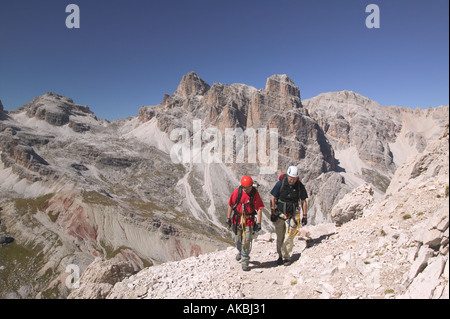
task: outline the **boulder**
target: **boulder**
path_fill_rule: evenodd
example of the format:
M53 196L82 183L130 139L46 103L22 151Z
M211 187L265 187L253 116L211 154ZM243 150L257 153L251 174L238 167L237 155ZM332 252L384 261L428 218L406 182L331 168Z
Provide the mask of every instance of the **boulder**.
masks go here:
M403 295L403 298L412 299L431 299L436 288L440 283L439 278L444 270L445 264L445 260L443 256L438 256L438 257L431 259L428 266L426 267L424 271L417 276L409 287L405 295Z
M434 213L433 217L430 221L429 226L430 229L436 229L442 232L446 230L449 226L449 207L448 205L441 208Z
M429 220L419 238L420 238L424 245L426 245L436 250L439 250L441 245L446 245L448 242L448 234L445 236L447 230L447 234L448 233L449 219L449 211L448 206L444 206L436 211L433 215Z
M373 196L374 192L372 188L369 184L365 183L355 189L350 193L345 195L333 208L331 212L331 216L336 225L341 225L353 219L360 218L363 214L364 210L368 208L372 204L374 200Z
M433 255L432 250L430 250L428 246L421 246L420 250L419 250L417 258L416 258L411 267L409 273L409 279L412 280L427 267L428 263L428 261Z
M79 288L74 289L68 297L68 299L76 299L80 298L87 299L104 299L112 289L115 283L119 282L137 272L136 266L129 261L118 258L114 258L109 260L104 260L101 258L96 258L88 268L84 272L80 278L80 284Z
M430 229L426 231L425 231L423 235L423 244L435 249L438 249L440 245L442 236L442 232L437 229Z
M1 233L0 234L0 245L9 244L13 242L14 240L14 238L6 235L7 234Z

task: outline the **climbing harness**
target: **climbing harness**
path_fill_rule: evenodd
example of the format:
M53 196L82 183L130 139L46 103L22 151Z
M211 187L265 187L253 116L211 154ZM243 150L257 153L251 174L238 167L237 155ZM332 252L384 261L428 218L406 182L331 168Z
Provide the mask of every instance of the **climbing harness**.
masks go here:
M296 236L298 233L300 229L300 226L303 215L303 213L300 207L297 207L296 210L296 214L291 217L286 221L288 225L287 232L289 236ZM293 221L295 225L296 226L291 226L291 222Z
M254 196L257 191L255 187L254 186L249 196L249 200L245 203L241 203L241 201L243 190L242 186L240 186L239 189L238 194L235 205L233 206L231 219L233 222L233 227L232 227L234 234L236 234L237 236L238 225L239 216L243 216L240 221L239 224L242 225L242 221L244 220L244 226L246 225L247 217L248 216L250 216L254 218L256 215L256 211L253 204L253 200ZM247 214L246 212L245 214L245 205L250 205L251 209L252 209L252 213ZM242 208L240 212L237 211L237 208L240 203Z

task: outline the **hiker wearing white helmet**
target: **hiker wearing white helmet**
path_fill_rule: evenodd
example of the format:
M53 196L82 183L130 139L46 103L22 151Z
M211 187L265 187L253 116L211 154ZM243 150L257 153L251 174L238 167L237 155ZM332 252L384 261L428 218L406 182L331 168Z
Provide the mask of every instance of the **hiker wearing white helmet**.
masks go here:
M303 226L307 224L307 201L308 195L305 187L300 180L297 166L289 166L287 173L280 176L278 181L273 188L271 192L271 219L275 224L277 239L277 250L279 257L277 261L278 265L284 264L286 266L291 265L291 256L294 245L294 238L298 231L301 222Z

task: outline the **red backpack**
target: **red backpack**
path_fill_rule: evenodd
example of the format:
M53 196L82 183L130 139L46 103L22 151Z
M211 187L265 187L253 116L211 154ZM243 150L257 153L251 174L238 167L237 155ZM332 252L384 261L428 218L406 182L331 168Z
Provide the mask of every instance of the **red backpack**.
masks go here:
M280 182L283 178L285 174L281 174L279 177ZM298 175L297 180L298 182L300 179Z

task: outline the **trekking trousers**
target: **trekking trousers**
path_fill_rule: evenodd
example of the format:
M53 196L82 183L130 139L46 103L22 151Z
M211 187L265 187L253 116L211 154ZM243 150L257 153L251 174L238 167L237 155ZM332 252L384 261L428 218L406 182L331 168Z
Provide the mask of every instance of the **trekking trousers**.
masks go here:
M253 230L253 226L246 226L245 229L245 235L243 230L239 225L238 227L237 234L232 233L233 240L235 244L235 246L241 255L241 261L242 265L248 266L249 265L250 257L250 253L252 248Z
M294 246L294 241L295 235L293 236L288 234L288 229L287 224L291 222L291 227L296 227L295 222L292 217L286 221L280 218L275 222L275 227L277 238L277 252L280 257L284 260L290 260L291 256Z

